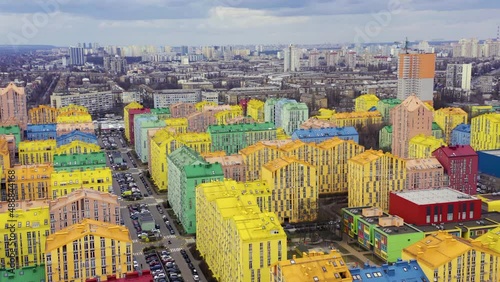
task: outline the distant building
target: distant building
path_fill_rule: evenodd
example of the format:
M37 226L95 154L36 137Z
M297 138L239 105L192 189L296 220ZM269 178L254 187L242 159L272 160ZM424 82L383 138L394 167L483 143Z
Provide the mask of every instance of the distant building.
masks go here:
M227 155L237 154L241 150L260 141L269 140L276 140L276 128L273 123L267 122L265 123L243 124L221 125L212 125L208 126L207 133L209 133L212 141L212 151L225 151Z
M121 74L126 73L127 69L127 63L126 59L117 55L114 57L107 56L103 58L104 67L105 71L109 72L113 74Z
M201 89L174 89L172 90L163 90L154 93L154 108L165 108L178 103L197 103L201 101Z
M118 94L111 91L100 91L102 92L94 91L96 92L76 93L54 93L50 96L51 106L56 108L60 108L71 105L71 104L83 106L87 108L89 113L94 115L109 111L114 110L119 100Z
M446 72L446 87L450 89L456 89L469 91L471 88L472 64L448 64Z
M420 100L427 101L433 101L435 66L436 54L415 53L409 54L401 53L403 54L399 54L398 69L398 90L397 99L404 100L413 95L417 96Z
M69 61L69 65L72 66L81 66L85 64L84 48L80 47L69 47L69 56L70 54Z
M284 72L295 72L300 71L300 56L301 58L300 50L292 45L291 45L284 49Z
M26 129L28 121L27 104L27 99L24 87L18 87L12 82L7 85L7 88L0 88L0 123L14 123L8 125L18 125L22 131Z

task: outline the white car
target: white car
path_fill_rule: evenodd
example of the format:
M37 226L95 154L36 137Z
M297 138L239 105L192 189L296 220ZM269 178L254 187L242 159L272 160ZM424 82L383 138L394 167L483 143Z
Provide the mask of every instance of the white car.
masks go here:
M164 278L166 277L164 273L161 273L155 276L154 277L155 280L159 279Z
M193 275L194 281L200 281L200 279L198 275L194 275L194 277Z

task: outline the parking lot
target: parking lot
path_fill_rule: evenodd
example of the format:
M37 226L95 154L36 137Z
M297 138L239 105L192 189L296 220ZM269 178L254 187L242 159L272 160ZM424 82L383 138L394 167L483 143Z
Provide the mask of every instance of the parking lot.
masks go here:
M177 272L173 275L168 271L169 267L162 260L161 272L156 271L156 277L155 281L206 281L199 268L199 262L194 261L192 256L187 249L187 238L181 237L167 212L162 206L165 196L156 193L147 179L143 176L143 172L131 152L122 139L122 137L116 136L112 139L116 140L117 148L112 150L106 150L107 162L111 168L110 153L114 151L120 153L126 165L126 170L114 170L113 175L113 193L119 196L121 208L122 222L130 231L130 235L133 241L134 261L137 270L150 268L146 257L142 250L146 247L154 245L157 246L161 244L168 248L169 256L175 263ZM145 228L150 230L144 230L139 219L141 212L145 214L143 218L144 222L153 221L154 228ZM103 145L101 138L99 138L99 145ZM162 272L165 276L159 275ZM161 258L162 254L158 256Z

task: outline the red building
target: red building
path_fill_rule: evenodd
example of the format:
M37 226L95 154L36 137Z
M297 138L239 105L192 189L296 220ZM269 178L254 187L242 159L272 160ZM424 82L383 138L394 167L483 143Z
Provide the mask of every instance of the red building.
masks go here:
M129 126L130 142L133 146L135 144L134 131L134 116L140 114L145 114L150 113L150 109L148 108L145 108L141 109L130 109L129 112L129 121L128 119Z
M413 190L408 190L400 192L391 192L389 200L389 214L402 217L406 223L418 225L424 225L437 224L451 222L472 221L481 219L481 209L482 203L480 199L464 193L448 188L441 188L437 189Z
M449 187L456 190L472 195L476 195L478 168L478 154L468 145L461 145L459 146L451 146L439 148L433 152L433 154L443 166L445 172L449 178Z
M127 273L124 278L117 278L116 275L111 275L107 276L107 280L105 281L127 282L152 282L155 280L154 279L150 271L151 270L143 270L142 273L136 271ZM87 279L86 282L96 282L99 280L97 279L93 278L91 279Z

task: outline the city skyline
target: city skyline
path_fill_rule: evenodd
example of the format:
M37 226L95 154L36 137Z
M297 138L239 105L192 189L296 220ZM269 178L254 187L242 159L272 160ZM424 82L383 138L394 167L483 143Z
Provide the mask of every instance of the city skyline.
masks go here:
M0 44L17 45L46 44L60 46L68 46L80 42L98 42L104 45L152 44L157 45L221 45L244 44L282 44L360 43L391 42L408 36L412 40L431 40L435 39L452 40L473 37L484 39L497 37L498 15L500 11L500 3L486 0L478 1L463 0L434 2L430 1L386 0L367 1L323 0L296 1L228 0L201 1L155 0L98 1L90 0L75 2L64 0L49 0L30 3L8 0L0 3L1 32L5 34Z

